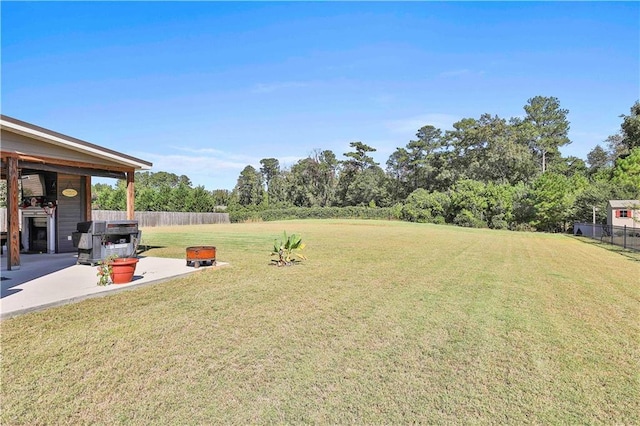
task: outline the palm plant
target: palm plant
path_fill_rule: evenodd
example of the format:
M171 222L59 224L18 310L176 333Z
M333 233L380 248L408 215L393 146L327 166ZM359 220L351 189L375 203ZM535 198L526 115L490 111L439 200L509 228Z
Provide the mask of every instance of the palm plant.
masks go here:
M301 237L295 234L287 235L286 231L283 232L283 237L280 241L274 240L273 250L270 256L278 256L277 260L272 258L272 262L278 266L289 266L300 260L306 260L306 257L299 252L304 249L305 245L302 241Z

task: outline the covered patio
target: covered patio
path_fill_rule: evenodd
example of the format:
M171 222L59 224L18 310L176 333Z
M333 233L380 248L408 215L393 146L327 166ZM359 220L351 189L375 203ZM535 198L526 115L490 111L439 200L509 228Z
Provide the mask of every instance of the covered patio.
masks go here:
M22 266L21 253L70 253L75 251L72 240L72 235L78 223L91 220L91 180L93 176L114 178L126 180L127 186L126 201L127 219L134 220L134 183L136 170L150 170L152 163L29 123L8 116L0 115L1 140L0 151L2 163L0 169L2 179L6 179L7 228L3 238L7 245L6 271L17 270Z

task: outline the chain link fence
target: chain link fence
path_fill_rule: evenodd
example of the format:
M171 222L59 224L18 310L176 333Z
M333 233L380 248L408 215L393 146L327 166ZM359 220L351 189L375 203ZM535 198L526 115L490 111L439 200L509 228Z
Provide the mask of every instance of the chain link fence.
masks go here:
M618 226L597 224L581 223L576 222L573 227L574 235L587 237L635 251L640 251L640 223L638 227Z

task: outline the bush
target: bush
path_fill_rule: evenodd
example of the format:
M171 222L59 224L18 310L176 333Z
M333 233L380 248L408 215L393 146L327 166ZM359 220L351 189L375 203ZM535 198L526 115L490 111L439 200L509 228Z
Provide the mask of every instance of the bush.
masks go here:
M491 219L491 228L496 229L506 229L510 228L508 223L504 218L504 214L500 214L493 216Z
M375 208L360 206L353 206L349 207L295 207L272 209L268 209L260 211L251 211L247 209L237 209L230 213L230 218L231 222L263 221L270 221L300 219L375 219L392 220L398 218L397 207Z
M430 193L422 188L417 189L408 196L404 205L400 211L400 218L407 221L422 223L438 223L439 219L435 219L438 217L444 217L445 212L449 205L450 201L447 194L436 192Z
M407 204L402 208L401 213L401 218L406 221L413 222L422 223L426 223L431 222L432 218L430 210L423 209L410 204Z
M444 217L439 215L433 218L432 223L437 224L445 224L446 222L445 218Z
M487 227L487 223L475 217L469 210L464 209L455 216L454 220L454 224L465 227L478 228L482 228Z
M517 224L512 224L511 229L515 231L524 232L536 232L536 228L530 224L528 223L515 223Z

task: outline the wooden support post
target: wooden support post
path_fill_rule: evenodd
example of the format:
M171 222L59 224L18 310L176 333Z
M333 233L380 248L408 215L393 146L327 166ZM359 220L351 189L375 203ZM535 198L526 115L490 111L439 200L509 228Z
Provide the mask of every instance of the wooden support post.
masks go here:
M134 180L135 172L132 170L127 172L127 220L134 220L135 203Z
M84 176L85 192L85 221L92 221L92 199L91 180L91 176Z
M14 270L20 269L20 243L19 220L19 201L18 183L19 179L18 162L17 157L8 157L6 162L7 166L7 223L7 249L7 270Z

